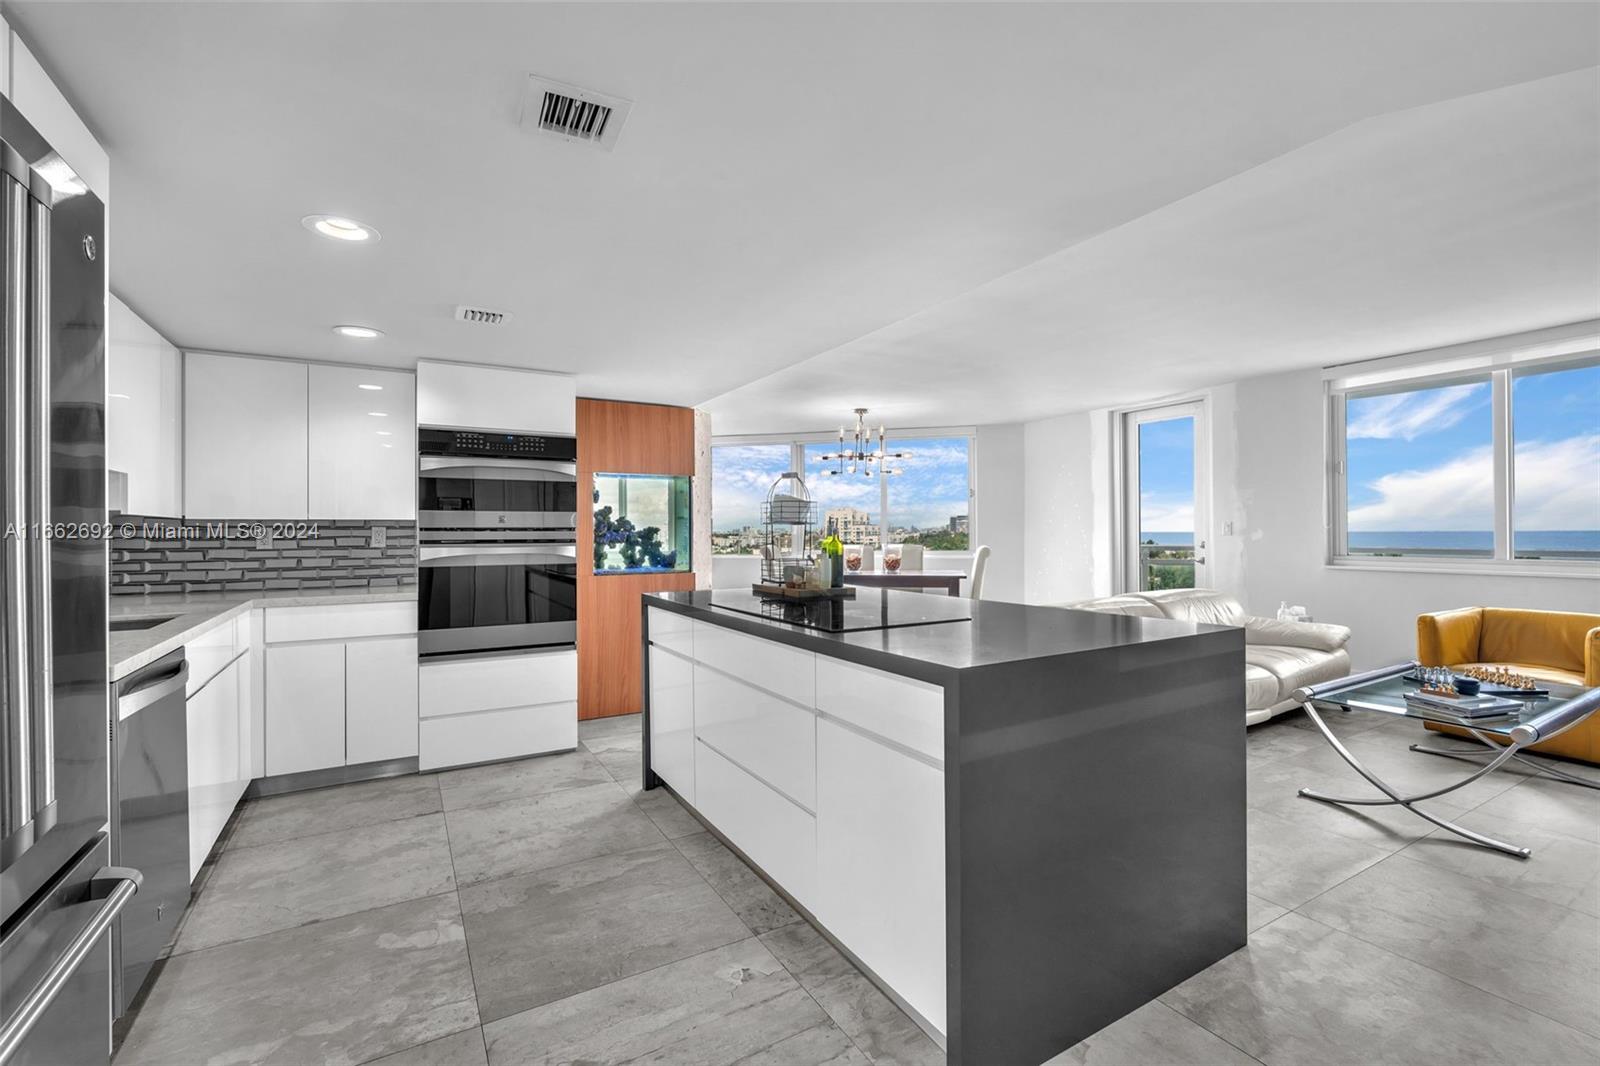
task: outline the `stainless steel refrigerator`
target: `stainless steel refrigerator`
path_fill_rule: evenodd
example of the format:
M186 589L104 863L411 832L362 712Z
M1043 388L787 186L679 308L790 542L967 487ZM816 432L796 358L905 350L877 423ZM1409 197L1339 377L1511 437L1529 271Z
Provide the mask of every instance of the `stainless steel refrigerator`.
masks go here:
M0 549L0 882L0 1066L106 1063L110 1052L111 978L107 929L139 885L138 873L108 866L107 551L100 524L106 522L104 432L105 206L7 99L0 99L0 195L3 200L3 392L0 405L4 534Z

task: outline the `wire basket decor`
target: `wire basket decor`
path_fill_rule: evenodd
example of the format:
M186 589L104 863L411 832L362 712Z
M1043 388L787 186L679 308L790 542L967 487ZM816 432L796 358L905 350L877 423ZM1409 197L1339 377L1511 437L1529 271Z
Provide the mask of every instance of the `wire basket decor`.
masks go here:
M793 471L785 473L774 483L762 505L762 522L765 527L766 539L762 554L762 580L772 584L782 584L798 570L804 572L813 565L812 550L814 545L816 521L816 506L801 475Z

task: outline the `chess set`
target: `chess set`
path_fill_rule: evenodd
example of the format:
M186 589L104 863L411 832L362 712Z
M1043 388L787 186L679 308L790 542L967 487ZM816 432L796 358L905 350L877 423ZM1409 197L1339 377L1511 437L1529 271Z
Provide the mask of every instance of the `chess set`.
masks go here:
M1463 668L1460 672L1464 676L1477 680L1482 684L1529 694L1541 692L1541 686L1537 680L1529 676L1516 673L1504 667L1484 667L1475 666Z

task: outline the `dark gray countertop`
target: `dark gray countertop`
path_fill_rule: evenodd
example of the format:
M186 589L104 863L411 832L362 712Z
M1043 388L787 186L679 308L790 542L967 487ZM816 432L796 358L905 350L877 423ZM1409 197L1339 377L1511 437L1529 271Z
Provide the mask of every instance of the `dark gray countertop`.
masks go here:
M1105 648L1138 646L1229 630L1229 627L993 601L932 597L911 591L858 589L857 610L882 610L891 620L930 615L971 616L969 620L935 622L929 625L897 620L895 628L830 633L759 616L761 599L755 593L728 589L646 594L644 604L794 646L940 684L962 671L1056 657ZM738 612L715 605L729 602L731 596L741 598Z

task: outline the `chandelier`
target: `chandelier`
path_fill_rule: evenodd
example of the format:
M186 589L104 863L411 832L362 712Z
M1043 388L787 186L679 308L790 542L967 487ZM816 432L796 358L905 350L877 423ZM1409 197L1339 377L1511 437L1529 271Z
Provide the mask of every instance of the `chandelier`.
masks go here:
M849 474L859 474L868 478L881 471L882 476L900 475L903 470L887 467L887 461L907 458L911 454L907 452L887 453L885 449L886 431L881 424L877 430L877 448L872 450L872 432L865 424L866 408L855 408L854 412L856 417L852 447L846 448L846 430L842 425L839 430L839 452L824 454L819 458L826 462L837 462L837 467L820 471L827 476L843 476Z

